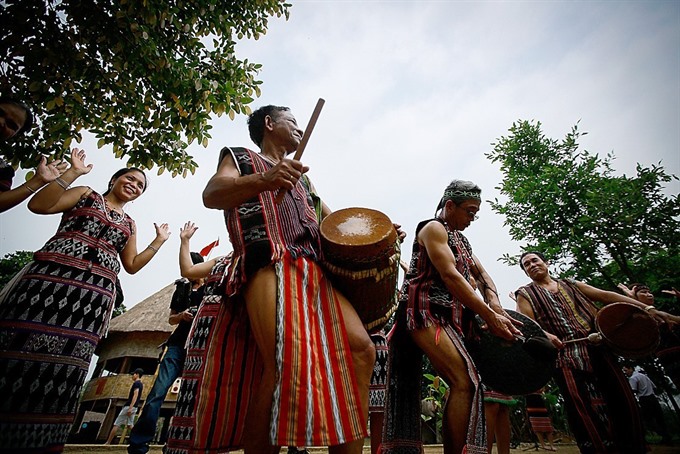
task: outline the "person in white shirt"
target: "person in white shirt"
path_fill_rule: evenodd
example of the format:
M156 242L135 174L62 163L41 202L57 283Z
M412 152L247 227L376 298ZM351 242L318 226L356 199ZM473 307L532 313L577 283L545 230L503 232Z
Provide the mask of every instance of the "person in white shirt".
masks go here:
M641 373L631 365L624 365L623 370L629 381L630 385L638 400L640 407L643 421L648 429L653 429L662 437L661 444L671 444L672 440L668 431L664 418L662 409L655 393L655 386L651 379L646 375Z

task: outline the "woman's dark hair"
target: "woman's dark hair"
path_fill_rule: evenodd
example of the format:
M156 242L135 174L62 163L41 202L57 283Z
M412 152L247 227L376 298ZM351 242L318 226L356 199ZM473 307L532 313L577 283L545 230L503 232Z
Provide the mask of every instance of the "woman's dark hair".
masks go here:
M266 116L270 116L275 120L278 118L279 112L290 111L288 107L268 105L255 110L248 118L248 125L250 137L257 146L260 147L264 136L264 120Z
M119 170L113 174L109 182L108 188L103 194L104 197L109 193L112 188L115 181L120 177L130 172L135 171L140 172L144 177L144 188L142 194L147 189L148 185L148 179L144 171L138 168L134 167L126 167Z
M471 181L461 180L451 180L451 183L447 186L435 212L435 213L442 209L448 200L452 200L455 204L459 204L467 200L481 200L481 188Z
M7 96L0 96L0 104L13 104L23 109L26 117L23 126L16 131L15 137L29 130L33 127L33 115L31 110L29 106L25 103L15 98Z
M520 256L519 263L522 270L526 271L524 268L522 261L523 258L528 255L533 254L539 257L543 262L547 263L547 261L545 257L542 253L534 251L526 251Z

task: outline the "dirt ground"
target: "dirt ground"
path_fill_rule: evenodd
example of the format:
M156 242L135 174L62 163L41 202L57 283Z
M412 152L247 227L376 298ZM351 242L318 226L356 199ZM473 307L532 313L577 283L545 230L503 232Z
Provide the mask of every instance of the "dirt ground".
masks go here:
M103 445L67 445L63 453L71 454L126 454L126 445ZM515 449L511 449L511 454L528 453L536 453L547 454L552 452L541 449L536 449L533 443L529 444L522 444ZM672 446L650 445L651 450L650 454L676 454L680 453L680 446ZM579 454L579 450L575 444L566 444L556 443L557 454ZM425 454L443 454L443 450L441 445L425 445ZM325 454L329 451L325 448L308 448L309 454ZM157 445L151 447L149 454L162 454L162 447ZM370 446L364 446L364 454L370 454ZM286 454L287 450L285 448L281 450L281 454ZM242 454L244 451L234 451L234 454ZM495 446L492 452L496 454Z

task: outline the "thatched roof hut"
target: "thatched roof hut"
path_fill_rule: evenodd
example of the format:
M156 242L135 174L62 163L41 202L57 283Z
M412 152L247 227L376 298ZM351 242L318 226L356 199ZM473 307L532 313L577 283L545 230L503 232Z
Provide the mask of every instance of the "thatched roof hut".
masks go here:
M172 331L172 326L168 324L169 306L175 287L174 283L171 283L146 298L119 316L112 319L110 323L109 334L116 332L160 331L167 333Z
M169 306L176 286L172 283L141 301L124 313L111 320L107 336L100 341L95 352L99 357L92 379L87 383L81 397L81 403L74 428L80 429L85 422L96 423L96 429L89 437L90 442L105 438L111 427L115 418L127 397L132 383L130 372L138 368L144 369L142 399L145 399L152 386L159 356L161 352L160 345L167 340L174 327L167 322L170 312ZM167 429L167 421L172 414L178 391L171 389L163 405L161 412L165 420L162 425Z
M95 352L99 357L98 364L94 376L98 376L102 370L118 373L125 373L138 367L142 367L148 374L154 371L147 365L154 363L160 352L159 345L165 341L174 328L168 321L170 312L169 305L176 286L172 283L139 302L124 313L112 319L109 328L108 335L100 341ZM123 358L128 358L128 368L123 367Z

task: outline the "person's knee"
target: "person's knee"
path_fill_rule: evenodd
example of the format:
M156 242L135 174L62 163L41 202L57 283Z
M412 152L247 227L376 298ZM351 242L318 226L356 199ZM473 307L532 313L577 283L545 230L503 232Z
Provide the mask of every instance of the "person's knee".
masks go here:
M362 370L368 370L369 378L372 373L374 364L376 359L376 352L375 345L367 335L365 338L351 343L351 353L356 366Z
M460 396L461 395L473 395L475 391L475 387L472 381L467 374L466 370L452 370L449 379L449 384L451 389L451 393L455 393Z

